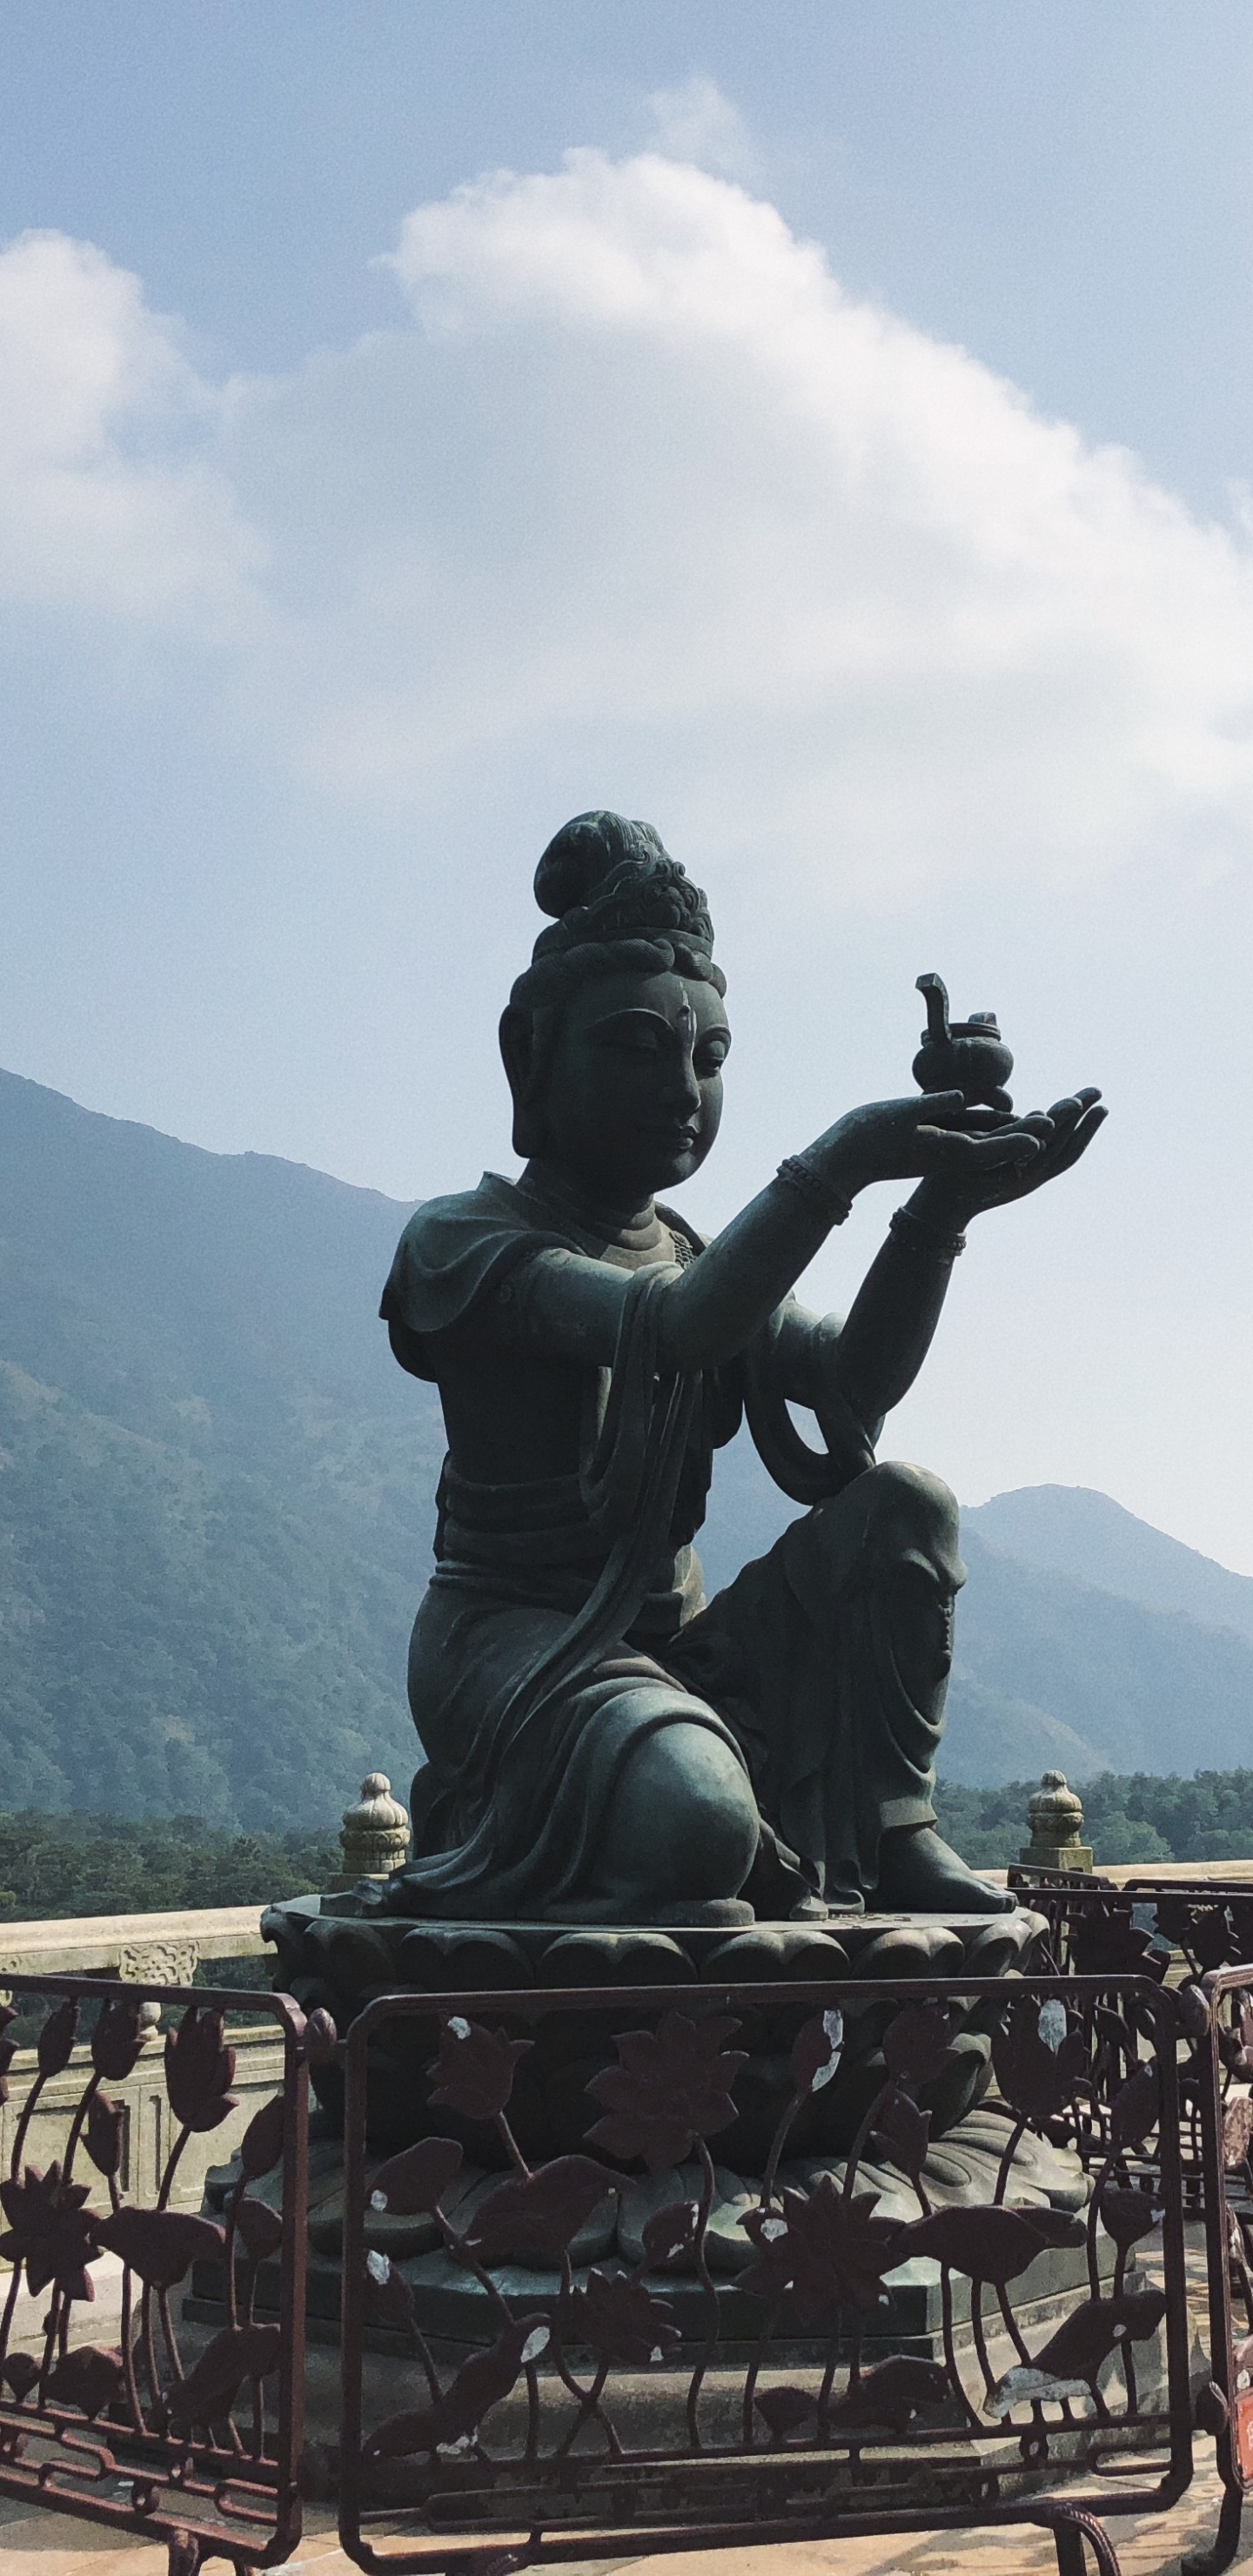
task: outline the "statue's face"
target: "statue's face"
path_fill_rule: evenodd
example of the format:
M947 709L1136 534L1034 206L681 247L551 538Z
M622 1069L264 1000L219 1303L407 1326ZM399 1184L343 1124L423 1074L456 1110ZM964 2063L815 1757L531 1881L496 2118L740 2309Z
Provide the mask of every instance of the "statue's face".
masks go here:
M549 1067L544 1100L545 1154L617 1204L635 1204L690 1177L704 1161L716 1137L722 1111L722 1069L731 1039L723 1003L712 985L670 973L647 977L619 974L589 979L567 1004Z

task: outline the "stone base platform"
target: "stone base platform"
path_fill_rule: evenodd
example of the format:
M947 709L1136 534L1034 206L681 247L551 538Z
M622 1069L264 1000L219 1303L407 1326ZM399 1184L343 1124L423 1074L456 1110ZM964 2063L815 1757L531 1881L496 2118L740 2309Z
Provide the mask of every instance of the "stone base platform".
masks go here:
M735 2447L742 2426L746 2367L759 2361L758 2396L785 2387L815 2395L834 2362L856 2358L863 2374L892 2355L934 2365L936 2393L918 2420L961 2441L969 2427L944 2372L946 2337L939 2265L915 2256L886 2278L882 2301L871 2315L843 2311L818 2334L782 2320L763 2352L764 2303L737 2285L754 2249L738 2226L738 2213L756 2198L750 2185L718 2167L719 2194L710 2246L714 2299L689 2273L644 2273L640 2285L665 2305L680 2338L664 2367L616 2374L614 2419L626 2444L663 2455L682 2448L692 2365L705 2360L701 2404L704 2439ZM338 2480L343 2163L337 2142L322 2136L311 2152L307 2357L308 2493L331 2495ZM376 2254L386 2237L391 2262L407 2284L430 2357L446 2375L497 2339L501 2319L482 2286L440 2246L421 2245L423 2222L370 2213L365 2230ZM990 2196L1005 2121L989 2110L965 2120L927 2159L922 2181L932 2208L959 2207ZM574 2286L581 2289L594 2262L618 2270L631 2261L646 2208L682 2195L696 2177L681 2167L638 2184L625 2177L621 2195L595 2216L576 2252ZM1015 2322L1032 2351L1041 2347L1088 2286L1083 2247L1047 2247L1013 2289ZM425 2375L407 2335L368 2323L362 2357L362 2405L367 2425L423 2404ZM1028 2138L1012 2169L1008 2197L1013 2206L1082 2213L1089 2188L1075 2157ZM559 2271L516 2261L491 2266L497 2290L516 2317L557 2311L564 2291ZM977 2403L983 2395L969 2282L953 2278L947 2348ZM858 2163L858 2187L878 2192L882 2214L916 2218L920 2201L910 2180L886 2164ZM208 2269L194 2276L182 2318L207 2339L226 2322L219 2275ZM381 2461L368 2474L371 2509L414 2501L422 2477L404 2464ZM1166 2403L1161 2331L1135 2346L1141 2408L1152 2412ZM1018 2357L992 2299L983 2294L982 2345L995 2375L1012 2368ZM493 2417L493 2441L507 2449L524 2421L525 2394L517 2391ZM1160 2445L1160 2428L1110 2424L1110 2453ZM235 2163L211 2172L205 2208L218 2216L237 2178ZM1032 2488L1040 2479L1022 2469L1016 2434L1006 2434L999 2473ZM273 2266L262 2267L254 2314L277 2315L279 2283ZM457 2214L462 2226L498 2177L469 2178ZM542 2358L538 2367L541 2406L560 2410L566 2394ZM812 2189L820 2168L805 2159L780 2171L783 2185ZM1102 2233L1097 2239L1101 2292L1112 2289L1116 2249ZM971 2491L987 2470L990 2423L970 2456ZM1150 2276L1132 2263L1121 2286L1131 2295L1149 2286ZM590 2378L596 2356L570 2345L567 2360ZM1052 2444L1051 2476L1065 2475L1066 2441ZM277 2175L252 2189L275 2204L280 2188ZM1121 2365L1113 2355L1102 2377L1116 2380ZM1086 2455L1077 2429L1076 2459Z
M738 2284L759 2253L740 2221L759 2205L760 2180L715 2162L715 2196L706 2243L712 2290L702 2286L690 2265L640 2275L644 2288L663 2299L682 2338L675 2359L711 2344L731 2369L750 2361L765 2323L765 2304ZM415 2319L436 2355L456 2364L498 2337L501 2317L482 2282L450 2253L433 2215L393 2216L367 2208L364 2234L371 2254L385 2256L412 2293ZM892 2352L941 2359L944 2331L938 2264L914 2257L886 2278L882 2303L869 2315L850 2312L815 2335L781 2320L771 2343L771 2362L790 2369L816 2368L856 2350L865 2369ZM570 2246L575 2284L583 2284L594 2264L640 2272L645 2227L656 2211L700 2196L702 2172L694 2162L650 2174L622 2174ZM308 2337L311 2344L339 2341L344 2198L342 2146L323 2113L310 2143ZM994 2196L1012 2124L998 2106L969 2111L927 2155L920 2179L930 2210L987 2206ZM1011 2207L1083 2217L1091 2188L1076 2156L1028 2133L1019 2139L1008 2170L1006 2200ZM1082 2246L1045 2247L1015 2290L1015 2311L1029 2335L1083 2288L1087 2266ZM511 2311L519 2316L555 2305L562 2296L562 2274L522 2257L492 2262L492 2280ZM921 2195L904 2172L878 2157L862 2156L857 2163L856 2189L877 2195L877 2215L909 2222L924 2214ZM500 2173L467 2163L443 2200L447 2220L461 2233L472 2231L477 2211L500 2183ZM847 2167L837 2158L788 2156L778 2171L779 2188L811 2193L826 2174L842 2187ZM208 2266L195 2272L183 2313L205 2326L225 2322L220 2276ZM219 2218L240 2175L234 2159L208 2173L204 2214ZM951 2322L959 2345L971 2339L970 2284L960 2275L953 2280ZM366 2325L366 2349L398 2359L409 2351L407 2338L379 2325ZM257 2314L279 2311L279 2275L264 2264L256 2288ZM252 2185L253 2196L280 2206L281 2173ZM1102 2283L1111 2278L1115 2251L1103 2233L1097 2239ZM382 2158L367 2158L366 2194Z
M1044 1927L1036 1915L856 1917L824 1922L600 1926L434 1923L384 1918L353 1896L272 1908L281 1983L346 2026L369 2003L365 2238L372 2281L361 2357L365 2424L384 2427L364 2470L370 2504L438 2519L466 2479L407 2444L434 2381L478 2372L520 2324L531 2368L492 2409L490 2456L466 2468L484 2530L520 2508L534 2456L576 2459L579 2492L617 2474L598 2424L566 2420L612 2362L612 2434L694 2495L709 2475L709 2445L748 2511L766 2425L817 2418L821 2441L789 2445L788 2475L854 2495L864 2470L856 2435L840 2440L839 2411L881 2366L908 2388L923 2488L978 2497L990 2456L1007 2495L1090 2459L1092 2423L1063 2411L1056 2442L1024 2446L1017 2381L1092 2298L1129 2300L1134 2364L1112 2348L1087 2386L1109 2451L1159 2449L1164 2397L1160 2301L1137 2301L1151 2279L1088 2222L1092 2182L1073 2152L1029 2131L990 2094L992 2042ZM341 2102L324 2075L311 2155L308 2355L314 2478L334 2487L344 2226ZM733 2050L724 2097L707 2115L713 2181L686 2129L688 2159L653 2173L627 2127L598 2134L606 2072L664 2086L658 2120L700 2062L699 2025L718 2021L704 2048ZM533 2238L547 2165L594 2155L600 2203L570 2202L569 2229L540 2261ZM825 2307L806 2272L783 2272L780 2296L762 2254L788 2228L815 2230L813 2255L856 2308ZM1013 2264L1012 2322L985 2281L969 2225L999 2203ZM525 2041L512 2066L506 2120L490 2080L481 2117L449 2054L471 2040L488 2070L500 2062L499 2037ZM882 2220L925 2223L924 2243L859 2293L856 2262ZM398 2152L430 2139L456 2140L462 2160L439 2153L439 2216L421 2201L429 2156L380 2173ZM223 2323L220 2277L195 2275L183 2314L207 2336ZM692 2243L653 2231L660 2213L699 2201L714 2204ZM908 2006L901 1985L942 1975L944 2010ZM207 2212L217 2214L237 2180L229 2165L208 2176ZM276 2310L279 2283L262 2267L254 2313ZM275 2199L277 2174L253 2188Z
M614 1989L669 1988L677 2011L698 2015L702 1990L737 1985L735 2047L748 2055L735 2081L736 2118L714 2137L716 2193L706 2242L713 2294L678 2267L659 2281L687 2347L713 2340L729 2363L746 2358L762 2329L762 2305L735 2285L759 2253L740 2222L760 2201L760 2181L792 2089L790 2049L819 2000L754 2006L752 1988L859 1978L884 1990L844 2004L838 2070L807 2098L789 2130L779 2183L809 2193L825 2173L843 2183L845 2158L887 2074L880 2043L904 1979L962 1974L992 1980L1029 1965L1045 1924L1024 1909L996 1916L848 1915L807 1922L599 1926L419 1921L381 1916L366 1890L275 1905L263 1927L280 1951L276 1978L306 2009L327 2008L342 2031L372 1996L453 1993L466 2011L477 1994L495 1993L485 2021L535 2043L515 2069L509 2123L530 2165L584 2152L599 2106L588 2085L616 2060L616 2033L657 2022L658 2008L611 2010ZM377 2024L368 2057L368 2169L428 2134L455 2138L466 2160L444 2207L451 2225L466 2233L510 2161L495 2128L431 2101L434 2020L400 2015ZM949 2047L942 2071L914 2090L931 2128L923 2185L929 2208L991 2203L1012 2125L1004 2111L978 2108L990 2082L991 2036L1004 2011L1004 1994L949 2001ZM436 2219L370 2213L367 2242L404 2274L423 2333L451 2358L492 2340L500 2326L483 2285L449 2253ZM321 2133L311 2144L309 2336L337 2335L342 2217L342 2071L317 2069ZM702 2173L695 2162L656 2174L622 2172L570 2246L577 2278L594 2264L641 2266L648 2219L671 2203L701 2199ZM848 2336L869 2348L931 2355L941 2334L937 2267L927 2260L906 2265L874 2318L849 2319ZM1022 2206L1079 2212L1088 2194L1077 2160L1028 2134L1017 2142L1008 2197ZM863 2137L856 2188L877 2193L883 2218L917 2219L923 2207L907 2176L870 2156ZM523 2259L491 2267L500 2290L519 2314L560 2295L560 2276L536 2270ZM1075 2291L1083 2257L1056 2247L1040 2254L1028 2295L1045 2302ZM579 2003L510 2014L508 1996L576 1989ZM828 2358L832 2345L794 2334L778 2348L791 2363ZM234 2179L227 2167L209 2177L209 2210ZM215 2312L205 2285L192 2285L206 2323Z
M355 2006L365 1991L430 1991L687 1983L849 1976L883 1978L1002 1974L1011 1966L1024 1967L1046 1927L1041 1917L1021 1908L1006 1914L830 1913L822 1920L576 1925L531 1920L484 1923L382 1914L376 1893L368 1888L285 1900L267 1909L260 1928L280 1952L276 1981L294 1992L293 1979L317 1980Z
M532 1922L480 1924L383 1916L362 1892L287 1901L267 1910L262 1929L279 1950L275 1980L308 2011L323 2006L343 2032L371 1997L390 1994L529 1993L653 1986L674 1989L676 2010L696 2006L702 1987L858 1978L884 1984L884 2000L849 2005L839 2076L808 2102L789 2143L792 2155L845 2153L884 2072L877 2045L893 2009L889 1989L907 1978L960 1976L997 1979L1028 1966L1046 1925L1023 1908L1003 1915L848 1914L817 1922L573 1927ZM521 2066L509 2115L523 2152L532 2164L582 2149L591 2113L586 2085L598 2065L614 2062L611 2021L556 2007L543 2020L544 2040ZM377 2029L370 2049L368 2127L371 2145L390 2153L433 2131L455 2137L488 2171L504 2169L505 2151L446 2111L428 2115L431 2024L399 2017ZM735 2091L740 2116L718 2143L726 2165L737 2174L761 2173L788 2088L787 2061L794 2037L814 2007L804 2001L757 2011L742 2005L739 2045L750 2057ZM938 2081L918 2095L937 2140L976 2103L987 2082L991 2031L1002 2007L986 1998L955 2011L953 2058ZM314 2074L318 2097L337 2130L343 2123L342 2075L332 2066ZM534 2035L536 2020L497 2001L493 2018L514 2036Z

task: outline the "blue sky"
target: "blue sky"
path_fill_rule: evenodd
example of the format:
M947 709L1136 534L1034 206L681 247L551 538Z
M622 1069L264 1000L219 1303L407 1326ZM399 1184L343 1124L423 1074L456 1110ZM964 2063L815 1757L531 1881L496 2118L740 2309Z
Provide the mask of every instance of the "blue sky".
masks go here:
M757 0L623 0L579 7L576 0L366 0L183 0L173 9L155 0L8 0L0 27L0 228L53 225L98 241L143 276L153 304L184 316L218 366L297 365L311 347L393 319L386 283L368 265L407 208L495 165L546 169L573 140L628 153L651 132L650 93L711 78L743 114L757 176L794 227L826 243L845 285L966 346L1094 437L1125 441L1199 508L1226 510L1229 479L1247 477L1253 412L1253 174L1247 140L1253 96L1253 25L1242 5L1073 0L784 0L765 17Z
M711 891L738 1034L727 1130L691 1209L712 1224L851 1100L904 1086L920 1020L913 976L938 966L962 1007L1002 1010L1027 1098L1103 1080L1116 1112L1085 1173L976 1233L931 1370L892 1439L979 1496L1040 1478L1095 1484L1228 1562L1253 1567L1247 1216L1249 864L1253 809L1250 19L1242 7L937 5L615 6L71 5L10 0L0 22L0 815L5 851L2 1060L89 1103L231 1151L255 1145L412 1195L509 1163L493 1023L534 930L528 876L553 826L592 801L648 815ZM891 1202L864 1208L815 1269L814 1295L845 1301Z

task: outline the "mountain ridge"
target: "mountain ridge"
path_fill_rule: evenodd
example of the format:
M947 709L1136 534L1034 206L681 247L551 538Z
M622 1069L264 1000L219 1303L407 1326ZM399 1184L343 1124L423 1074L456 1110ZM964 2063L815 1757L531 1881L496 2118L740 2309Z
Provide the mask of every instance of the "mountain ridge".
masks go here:
M1253 1642L1253 1578L1236 1572L1166 1534L1094 1488L1046 1485L1009 1490L963 1512L963 1523L1019 1562L1063 1573L1151 1609L1180 1611L1206 1625L1231 1628Z
M213 1822L271 1831L327 1822L377 1765L406 1793L418 1750L403 1691L408 1628L427 1576L443 1435L436 1392L395 1369L377 1313L379 1292L410 1205L268 1155L217 1156L0 1071L0 1752L9 1804L154 1816L196 1810ZM1196 1763L1238 1764L1249 1751L1253 1641L1004 1551L1002 1500L1031 1520L1021 1492L963 1515L970 1582L960 1604L943 1771L980 1786L1058 1766L1080 1779L1104 1768L1176 1768L1181 1725ZM711 1591L769 1545L793 1514L743 1436L719 1457L702 1550ZM1123 1515L1169 1552L1179 1544ZM1052 1541L1023 1524L1028 1548Z

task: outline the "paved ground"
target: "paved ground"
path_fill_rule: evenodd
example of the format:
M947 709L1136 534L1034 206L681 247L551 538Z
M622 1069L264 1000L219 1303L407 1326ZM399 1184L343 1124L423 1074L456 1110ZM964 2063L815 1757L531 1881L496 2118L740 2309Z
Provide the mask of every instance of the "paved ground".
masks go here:
M1021 2527L1000 2533L944 2534L891 2541L827 2543L582 2563L564 2576L659 2576L957 2576L1055 2576L1055 2555L1048 2537ZM3 2576L165 2576L165 2550L92 2534L83 2524L0 2504L0 2570ZM1124 2576L1178 2576L1180 2552L1203 2544L1214 2531L1219 2501L1213 2474L1200 2478L1171 2515L1111 2525ZM324 2510L311 2511L307 2534L285 2576L308 2570L319 2576L350 2576L351 2563L340 2551ZM1253 2570L1253 2506L1247 2517L1247 2540L1235 2563L1239 2570Z
M1022 2524L997 2531L947 2532L874 2540L846 2540L665 2555L643 2554L567 2564L560 2576L959 2576L1056 2576L1056 2552L1047 2534ZM52 2513L31 2514L26 2504L0 2501L0 2576L166 2576L166 2552ZM1221 2497L1208 2443L1198 2436L1194 2484L1170 2513L1134 2519L1112 2518L1108 2526L1124 2576L1180 2576L1180 2555L1207 2546L1216 2531ZM283 2576L355 2576L354 2565L338 2547L332 2507L307 2506L305 2535ZM1204 2251L1200 2228L1189 2228L1189 2303L1199 2326L1205 2316ZM1253 2576L1253 2496L1246 2510L1244 2541L1232 2568ZM374 2533L375 2545L386 2549L386 2534ZM206 2562L216 2572L228 2562Z

